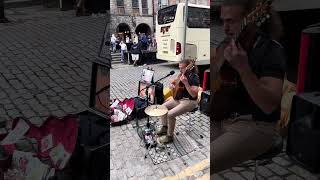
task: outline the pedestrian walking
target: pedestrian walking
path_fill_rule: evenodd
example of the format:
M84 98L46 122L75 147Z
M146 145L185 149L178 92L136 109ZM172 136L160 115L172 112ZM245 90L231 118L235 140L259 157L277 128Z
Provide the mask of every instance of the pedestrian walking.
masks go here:
M132 46L131 47L131 52L132 60L134 61L133 65L136 66L137 66L137 64L139 60L139 56L141 52L140 45L135 41L134 41Z
M117 39L113 33L111 39L111 44L113 53L117 52L116 51L116 43Z
M123 64L124 60L124 56L127 50L127 48L126 44L122 41L120 42L121 54L121 61Z

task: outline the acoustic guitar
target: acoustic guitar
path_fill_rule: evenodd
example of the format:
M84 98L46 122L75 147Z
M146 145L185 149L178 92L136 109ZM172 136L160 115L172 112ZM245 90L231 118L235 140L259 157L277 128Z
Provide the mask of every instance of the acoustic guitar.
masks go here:
M180 81L180 76L181 78L182 74L180 73L177 78L177 79L174 80L172 84L176 87L172 89L172 95L175 100L179 100L183 98L183 93L185 88L184 84ZM189 77L192 72L192 71L195 66L195 64L196 60L191 60L190 64L187 65L185 73L183 74L184 76Z
M237 87L237 81L239 76L237 71L233 69L229 63L225 60L224 55L224 51L227 45L230 43L231 39L225 39L216 49L216 53L214 59L212 67L212 88L211 111L211 118L213 125L213 131L217 132L215 133L218 137L222 127L222 120L230 118L234 115L235 111L234 103L234 99ZM240 43L244 50L249 51L253 48L254 44L257 40L257 36L258 28L264 23L271 17L270 13L269 13L272 0L262 0L258 1L255 7L252 12L247 15L241 22L241 29L237 34L235 40L236 44Z

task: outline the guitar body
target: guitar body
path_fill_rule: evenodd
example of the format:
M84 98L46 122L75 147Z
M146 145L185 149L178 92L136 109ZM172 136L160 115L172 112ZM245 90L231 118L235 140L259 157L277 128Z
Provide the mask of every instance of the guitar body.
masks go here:
M179 100L183 98L183 92L185 88L183 84L180 82L176 81L173 83L175 86L176 87L172 90L173 94L173 98L176 100Z
M173 83L173 85L176 87L172 90L173 94L173 98L176 100L179 100L183 98L183 93L185 88L184 84L180 81L181 73ZM189 77L191 72L191 69L187 67L187 69L185 73L183 74L187 77Z
M228 117L233 111L234 106L233 104L233 100L235 96L237 88L237 82L238 74L224 58L224 54L223 54L225 47L226 46L222 45L217 48L217 52L216 57L220 62L218 63L222 63L221 68L215 67L219 69L216 73L213 80L213 92L212 113L212 117L215 122L221 121L224 119L228 118Z

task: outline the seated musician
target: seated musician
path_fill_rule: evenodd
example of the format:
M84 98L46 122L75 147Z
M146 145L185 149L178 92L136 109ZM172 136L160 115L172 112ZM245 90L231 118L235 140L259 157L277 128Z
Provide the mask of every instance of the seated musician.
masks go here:
M235 43L234 39L240 30L242 20L252 9L255 0L223 0L221 7L221 17L223 21L223 26L226 36L231 40L225 44L225 48L222 52L222 56L237 73L237 79L238 85L236 88L236 94L230 103L234 103L235 112L239 114L238 118L231 117L223 120L223 127L219 134L215 134L216 138L211 140L210 148L211 168L210 173L214 174L233 167L245 161L250 160L268 151L276 138L280 138L276 127L276 123L280 118L283 81L285 73L285 62L286 58L282 46L276 41L280 34L279 27L274 25L281 21L273 16L274 10L271 11L271 19L263 25L268 28L260 28L258 31L258 37L254 42L253 48L249 51L245 51L240 43ZM211 115L214 123L214 114Z
M179 62L180 73L176 80L172 81L170 89L178 88L177 83L178 80L183 84L184 88L182 94L182 99L178 98L173 98L163 104L163 105L167 107L169 111L166 115L161 118L162 128L156 131L156 135L164 135L159 138L159 143L168 143L173 141L173 138L176 121L175 117L185 113L191 111L197 107L197 103L198 91L200 82L196 66L191 70L187 72L191 73L186 73L186 68L191 62L191 60L183 60ZM185 76L184 74L189 74Z

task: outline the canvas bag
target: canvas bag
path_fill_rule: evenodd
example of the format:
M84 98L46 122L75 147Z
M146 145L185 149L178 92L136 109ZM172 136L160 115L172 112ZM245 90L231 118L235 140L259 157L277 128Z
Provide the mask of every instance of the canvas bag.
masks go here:
M115 126L124 124L128 122L131 118L131 115L134 109L135 102L134 104L134 98L126 98L122 101L118 100L120 99L115 99L110 107L112 111L111 120L111 125Z

